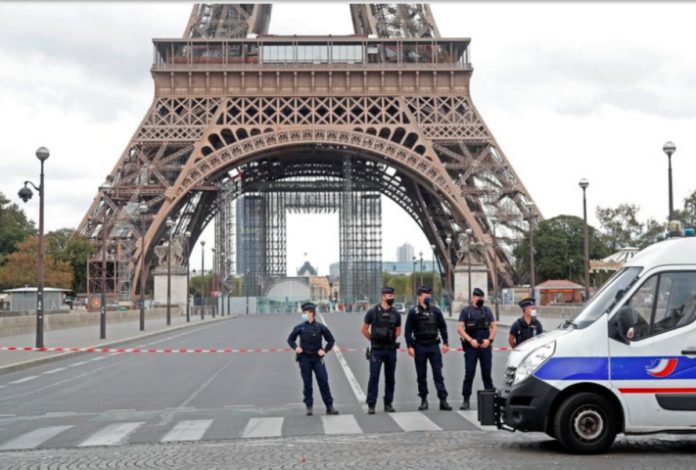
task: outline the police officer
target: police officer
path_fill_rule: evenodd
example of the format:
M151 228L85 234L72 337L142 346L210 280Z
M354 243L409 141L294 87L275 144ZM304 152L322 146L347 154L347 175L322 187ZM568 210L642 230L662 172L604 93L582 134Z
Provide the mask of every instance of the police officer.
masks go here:
M303 316L303 322L295 327L289 336L287 341L290 347L296 351L304 387L304 402L306 406L306 412L307 416L312 416L313 398L312 371L316 377L326 410L326 415L336 415L340 413L333 408L333 399L329 388L328 377L323 358L333 347L335 342L334 338L326 326L315 321L316 306L309 302L302 305ZM326 344L322 348L322 337L326 340ZM299 347L296 342L298 335L300 339Z
M387 413L395 411L392 405L394 392L397 351L398 345L397 340L401 332L401 320L400 316L393 307L394 299L394 288L387 287L382 289L381 302L366 312L362 329L362 334L372 343L369 356L370 364L370 372L367 395L368 414L374 414L378 393L378 388L381 366L384 362L385 370L385 382L384 409Z
M537 313L536 311L535 298L526 298L517 304L522 308L523 316L515 321L511 327L509 337L509 343L512 348L527 340L542 333L543 331L542 325L536 317Z
M441 311L436 307L431 305L431 289L424 287L417 288L418 304L409 311L405 325L405 338L408 348L408 354L415 359L415 365L417 374L418 394L421 398L420 410L428 410L427 396L428 392L427 381L427 363L430 362L433 378L440 403L440 410L452 410L447 401L447 392L442 374L442 353L449 351L447 327ZM442 347L439 346L440 340L438 333L442 340Z
M479 288L474 288L472 295L472 303L460 311L458 328L457 330L462 340L465 358L465 376L462 389L463 403L460 409L465 410L470 408L470 396L472 392L472 386L476 371L477 361L481 363L481 373L485 389L490 390L494 389L491 377L492 359L492 345L497 329L495 318L489 308L484 306L484 292Z

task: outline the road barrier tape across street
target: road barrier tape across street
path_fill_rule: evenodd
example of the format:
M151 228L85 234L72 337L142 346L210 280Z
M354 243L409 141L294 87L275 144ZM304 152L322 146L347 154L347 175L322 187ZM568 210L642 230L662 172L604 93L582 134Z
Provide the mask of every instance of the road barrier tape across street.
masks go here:
M0 346L0 351L15 351L46 352L75 352L98 353L135 353L146 354L153 353L176 354L193 354L238 353L290 353L295 351L290 348L210 348L205 349L201 348L163 348L159 349L143 348L72 347L30 347ZM333 348L341 352L364 352L366 348ZM499 351L507 351L512 348L506 347L496 347L492 350ZM450 351L455 351L462 352L463 348L460 347L456 348L450 348ZM406 348L399 348L398 352L406 352Z

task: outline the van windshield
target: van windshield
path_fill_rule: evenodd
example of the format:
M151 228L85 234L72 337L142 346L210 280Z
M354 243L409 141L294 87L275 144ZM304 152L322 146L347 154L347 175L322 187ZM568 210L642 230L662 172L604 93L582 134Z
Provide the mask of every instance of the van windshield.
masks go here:
M625 294L636 281L642 271L642 267L628 267L617 271L591 299L585 307L572 321L567 321L561 326L564 328L575 328L582 329L592 324L605 313L612 309L615 305Z

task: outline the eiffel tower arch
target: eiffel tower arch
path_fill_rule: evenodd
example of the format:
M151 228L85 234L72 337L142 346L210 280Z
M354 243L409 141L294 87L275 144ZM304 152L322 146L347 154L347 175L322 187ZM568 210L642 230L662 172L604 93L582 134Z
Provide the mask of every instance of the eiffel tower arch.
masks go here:
M266 34L272 6L264 4L195 4L182 38L154 40L154 100L136 132L97 195L79 227L80 233L93 239L98 249L88 265L89 292L100 292L103 279L110 294L131 298L138 290L141 268L150 269L155 247L166 238L166 220L171 218L175 237L190 234L186 244L192 246L210 221L218 217L216 244L227 260L221 272L230 271L232 247L225 247L223 227L231 227L228 203L238 197L294 181L291 193L314 179L331 178L325 189L342 180L342 192L382 193L409 213L434 247L437 259L450 273L466 257L466 231L482 246L477 256L502 284L510 285L511 248L527 229L530 215L539 216L530 196L475 107L470 94L469 38L442 38L427 4L361 4L349 6L356 34L345 36L278 36Z

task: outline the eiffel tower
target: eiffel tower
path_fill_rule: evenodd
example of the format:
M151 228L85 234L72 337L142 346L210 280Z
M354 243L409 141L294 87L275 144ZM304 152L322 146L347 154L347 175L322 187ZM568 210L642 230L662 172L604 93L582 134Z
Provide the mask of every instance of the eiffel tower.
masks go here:
M216 218L216 266L223 278L235 270L230 235L235 229L233 201L246 195L247 203L237 207L237 217L250 208L254 197L261 197L266 215L281 207L342 207L342 274L349 273L349 266L362 265L349 276L352 282L381 267L381 225L369 236L369 220L382 218L378 208L369 206L368 195L381 194L392 199L412 217L434 247L435 254L451 283L453 270L469 256L486 265L495 290L499 284L511 285L511 249L528 228L531 217L540 217L530 196L475 107L470 92L469 38L441 38L428 4L350 4L354 35L345 36L269 36L270 4L195 4L182 38L154 40L154 101L79 225L79 233L93 240L97 249L88 264L88 292L99 293L104 282L111 297L134 298L153 261L155 248L172 233L191 248L207 225ZM284 223L248 215L243 227L261 223L255 249L253 239L242 248L275 259L284 257L284 240L274 240L272 225ZM265 276L282 270L267 259L261 268ZM359 202L337 201L335 194L362 195ZM273 191L286 191L281 204L267 201ZM467 239L478 242L479 251L467 254ZM309 198L306 192L318 184L322 191ZM367 244L345 242L350 238L373 240Z

